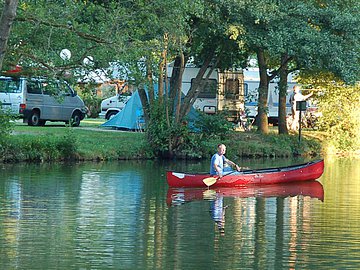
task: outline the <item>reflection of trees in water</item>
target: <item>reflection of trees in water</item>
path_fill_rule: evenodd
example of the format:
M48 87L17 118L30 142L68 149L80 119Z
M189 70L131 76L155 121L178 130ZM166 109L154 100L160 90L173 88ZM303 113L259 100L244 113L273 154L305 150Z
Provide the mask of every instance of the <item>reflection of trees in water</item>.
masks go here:
M229 208L226 207L227 201L220 197L216 197L211 203L210 208L211 216L218 226L221 234L221 228L225 228L225 209L227 221L226 235L229 236L223 244L229 245L238 252L239 256L233 259L232 263L228 265L229 269L233 264L243 265L246 260L246 266L252 269L282 269L284 264L290 264L294 268L307 263L307 257L302 254L302 250L298 251L298 247L304 247L309 240L311 228L310 223L312 209L311 211L310 197L299 196L289 197L265 198L261 197L243 198L236 198ZM299 257L303 257L305 261L300 264L297 262ZM290 262L287 260L291 258Z

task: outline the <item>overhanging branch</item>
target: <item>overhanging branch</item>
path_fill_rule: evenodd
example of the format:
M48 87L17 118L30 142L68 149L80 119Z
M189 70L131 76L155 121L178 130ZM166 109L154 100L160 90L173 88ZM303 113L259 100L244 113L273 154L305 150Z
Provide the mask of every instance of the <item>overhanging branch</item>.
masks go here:
M65 24L60 24L55 22L47 21L40 20L34 17L18 17L14 20L21 22L25 22L34 23L46 26L53 27L61 29L65 29L86 40L89 40L97 43L106 44L112 44L112 42L110 42L97 36L82 32L75 29L73 25Z

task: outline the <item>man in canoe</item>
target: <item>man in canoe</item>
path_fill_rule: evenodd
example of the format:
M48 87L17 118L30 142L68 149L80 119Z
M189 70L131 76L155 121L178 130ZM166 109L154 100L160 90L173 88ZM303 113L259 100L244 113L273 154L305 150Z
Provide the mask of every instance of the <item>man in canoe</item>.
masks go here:
M236 164L230 160L225 157L226 147L224 144L219 144L217 148L218 152L213 155L211 159L210 172L211 175L219 175L217 176L222 177L225 171L229 171L231 170L226 170L226 167L225 170L223 165L228 164L233 167L235 167L238 172L241 168Z

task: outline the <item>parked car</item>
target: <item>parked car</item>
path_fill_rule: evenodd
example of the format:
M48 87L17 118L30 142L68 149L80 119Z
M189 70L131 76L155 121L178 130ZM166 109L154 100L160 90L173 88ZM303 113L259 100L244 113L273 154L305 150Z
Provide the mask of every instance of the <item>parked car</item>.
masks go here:
M107 120L111 119L114 116L124 108L127 102L130 98L132 96L118 94L116 95L111 97L103 100L101 103L101 112L99 115L100 118L104 118Z
M83 101L66 81L50 80L42 78L5 77L0 77L0 100L2 108L9 110L13 113L18 114L31 126L41 126L45 125L46 121L61 121L69 123L73 126L79 126L87 113L87 109Z

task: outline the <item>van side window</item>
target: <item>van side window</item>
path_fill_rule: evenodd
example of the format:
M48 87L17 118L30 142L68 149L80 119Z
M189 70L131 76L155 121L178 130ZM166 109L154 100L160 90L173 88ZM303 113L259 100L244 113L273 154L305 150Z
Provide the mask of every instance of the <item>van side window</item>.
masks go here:
M62 83L58 83L58 86L61 94L67 96L71 96L72 94L71 90L70 89L67 85L68 84Z
M54 82L41 82L41 83L43 94L48 95L54 95L58 94L57 84Z
M41 89L38 83L39 82L33 81L28 81L27 84L27 92L31 94L41 94Z

